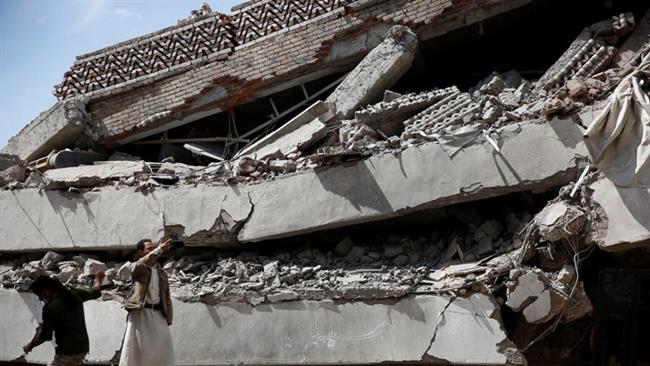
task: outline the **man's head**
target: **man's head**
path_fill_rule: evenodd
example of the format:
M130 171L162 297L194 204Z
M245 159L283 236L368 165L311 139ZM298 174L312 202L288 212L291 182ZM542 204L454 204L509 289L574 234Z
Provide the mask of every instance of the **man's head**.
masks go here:
M136 245L137 252L139 257L142 257L150 253L155 247L154 242L150 239L141 239Z
M59 291L62 286L59 281L48 276L40 276L31 284L30 289L31 291L38 296L39 300L43 301L50 298L59 292Z

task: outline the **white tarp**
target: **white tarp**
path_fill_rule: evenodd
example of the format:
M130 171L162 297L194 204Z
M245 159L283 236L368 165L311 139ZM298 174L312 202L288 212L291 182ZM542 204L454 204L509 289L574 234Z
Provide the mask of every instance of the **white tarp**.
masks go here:
M642 80L650 75L650 58L646 56L643 63L632 73L622 80L612 95L608 105L595 119L585 132L585 139L592 161L599 170L618 186L650 188L650 97L642 88ZM650 82L650 77L645 82Z

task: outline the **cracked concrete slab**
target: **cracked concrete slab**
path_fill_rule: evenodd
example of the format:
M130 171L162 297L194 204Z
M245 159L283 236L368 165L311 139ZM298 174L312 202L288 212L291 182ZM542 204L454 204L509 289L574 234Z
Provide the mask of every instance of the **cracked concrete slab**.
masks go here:
M166 229L174 231L193 244L217 245L232 243L235 234L240 242L256 242L390 218L403 214L527 190L543 190L561 186L576 179L576 158L586 155L581 130L569 119L558 119L545 123L522 123L508 126L500 131L501 153L496 153L488 143L483 141L467 147L452 158L435 142L406 149L400 155L384 154L350 164L307 170L258 183L229 186L206 185L162 187L149 194L135 192L132 187L103 187L90 192L74 193L28 189L0 192L0 249L8 251L48 249L99 248L110 249L129 248L141 238L162 239ZM297 188L306 194L295 195Z
M339 165L287 176L251 187L251 195L255 210L240 232L239 241L246 242L280 238L320 230L384 219L415 211L482 199L525 190L543 190L563 185L575 179L577 171L575 158L587 156L580 129L569 119L556 119L546 123L525 123L510 125L500 131L501 153L496 153L486 141L467 147L452 158L436 143L429 143L404 150L398 155L387 154L377 155L352 165ZM268 219L272 212L282 212L282 220ZM294 194L296 187L309 194L298 196Z
M171 230L190 245L198 241L205 245L220 244L227 238L236 236L238 228L250 213L252 207L247 195L240 193L236 187L212 186L187 186L167 189L159 189L146 195L135 191L130 187L104 187L99 190L81 193L72 193L57 191L40 191L33 189L0 192L0 248L4 251L21 251L51 249L72 249L76 248L93 249L132 249L136 242L143 238L150 238L155 241L162 239L167 229ZM230 219L224 230L219 224L225 217L225 212Z
M440 316L433 339L426 355L436 360L456 364L514 364L511 353L518 353L514 345L506 351L499 346L505 343L510 343L499 317L497 307L491 298L483 294L477 293L467 298L461 298L451 301ZM460 339L465 346L459 346Z
M482 365L505 364L505 356L499 352L498 340L507 340L499 319L490 317L498 311L495 303L488 295L476 294L466 299L452 299L441 296L417 296L390 302L369 304L364 302L338 303L331 301L293 301L255 306L230 303L212 305L174 301L175 319L171 329L177 365L228 365L369 364L385 362L419 362L426 352L467 363ZM120 345L126 323L126 313L116 301L97 302L93 301L84 304L91 343L89 362L108 363ZM33 329L25 324L32 322L35 326L41 307L34 295L18 293L14 291L0 291L0 306L5 314L11 314L9 322L3 324L0 345L0 360L10 360L20 355L22 345L31 337ZM31 362L46 362L52 357L53 349L48 343L30 355ZM451 302L444 318L448 321L439 328L434 346L429 347L440 312ZM475 345L475 351L466 352L468 341ZM462 349L466 355L452 354L453 349ZM458 321L463 321L462 325L450 330L450 326ZM97 333L104 326L102 337Z
M434 296L419 296L400 300L395 303L337 303L330 301L298 301L256 306L228 304L215 305L175 303L175 314L184 321L177 321L171 329L176 348L177 363L185 365L266 364L369 364L383 362L408 362L420 361L427 350L433 335L435 323L441 311L449 301L448 297ZM467 349L462 346L469 339L479 344L476 348L484 352L482 360L471 355L467 358L456 357L464 363L487 364L504 364L505 355L499 356L495 339L507 339L497 320L489 318L467 322L455 332L444 331L437 336L440 342L457 349ZM476 294L472 300L455 300L456 312L473 318L472 311L466 308L468 302L482 306L491 306L484 312L494 312L496 308L486 295ZM265 342L249 342L252 334ZM480 339L478 335L494 334L491 338ZM193 337L188 337L184 329L192 329ZM214 348L214 344L219 344L218 350Z
M3 325L0 329L0 361L10 361L21 355L23 346L33 337L35 329L41 321L42 304L33 293L22 293L6 290L0 290L0 311ZM120 349L126 325L126 317L127 313L117 301L93 301L84 302L84 309L88 334L90 342L90 351L85 361L92 363L109 363L116 353ZM27 357L27 361L44 364L50 361L54 355L54 348L51 342L47 342L33 350Z

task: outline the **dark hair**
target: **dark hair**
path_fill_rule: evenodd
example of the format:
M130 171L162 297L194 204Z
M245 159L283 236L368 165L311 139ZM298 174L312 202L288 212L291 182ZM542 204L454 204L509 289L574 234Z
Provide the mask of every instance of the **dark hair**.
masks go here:
M137 250L140 251L144 250L145 248L145 244L148 242L154 242L150 239L141 239L141 240L137 242L136 247Z
M59 295L66 305L71 306L78 304L81 304L80 300L71 292L57 279L52 278L48 276L43 275L38 277L30 286L30 290L35 293L39 293L45 290L50 290L54 291Z

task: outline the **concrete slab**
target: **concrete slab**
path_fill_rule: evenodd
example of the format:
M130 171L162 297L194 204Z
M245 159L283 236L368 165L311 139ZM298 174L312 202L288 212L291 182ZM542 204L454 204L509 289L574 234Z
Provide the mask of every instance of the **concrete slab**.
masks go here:
M7 144L0 152L1 153L15 155L25 161L30 161L44 156L55 149L59 150L68 146L74 142L82 133L86 122L85 101L82 97L58 102L31 122L16 135L10 139Z
M175 321L171 328L177 365L287 365L310 364L369 364L385 362L416 362L435 355L454 363L481 365L505 364L507 359L502 342L509 342L497 314L495 302L487 295L475 294L468 298L452 299L440 296L419 296L402 299L392 303L370 304L362 302L338 303L331 301L293 301L266 305L228 304L212 305L174 301ZM29 340L40 316L41 306L34 295L2 290L0 294L0 308L7 319L0 331L0 360L7 361L19 356L22 345ZM126 313L116 301L101 302L91 301L85 304L85 308L91 351L87 360L94 363L108 363L120 347L126 323ZM36 349L30 356L29 361L43 363L52 359L53 349L49 343ZM473 346L466 347L469 341Z
M406 27L397 25L391 28L386 35L386 39L366 55L364 59L358 64L326 100L336 106L338 119L348 119L353 116L354 111L367 104L380 101L385 90L390 88L411 66L417 49L418 40L416 34Z
M415 211L482 199L525 190L543 190L562 185L574 180L577 172L576 157L587 155L579 127L569 119L557 119L543 124L527 123L507 126L500 134L501 153L496 153L486 141L465 148L452 158L435 142L404 150L400 155L382 154L349 166L339 165L283 177L251 187L251 194L254 210L239 234L240 241L245 242L287 237L308 232L385 219ZM282 212L281 219L275 219L274 213ZM296 188L306 193L297 195Z
M507 338L498 320L489 317L496 309L487 295L477 294L472 300L458 299L450 303L450 299L439 296L421 296L403 299L395 303L369 304L359 302L338 304L330 301L298 301L252 307L244 304L216 305L175 303L175 312L177 320L172 328L177 365L225 365L234 364L251 365L336 364L370 364L384 362L421 361L427 352L435 354L464 350L448 358L466 364L505 364L506 358L496 345ZM445 317L459 321L461 326L453 330L445 326L438 328L437 343L431 344L439 321ZM486 306L479 317L474 315L480 311L466 305L471 302ZM472 342L475 353L462 345Z
M33 337L35 329L42 320L42 304L32 293L20 293L8 290L0 290L0 311L3 325L0 329L0 361L7 361L13 360L22 354L22 347ZM90 342L90 352L86 358L86 362L97 363L108 363L120 348L126 326L126 312L118 302L89 301L84 303L85 320ZM28 355L27 360L34 363L47 363L53 358L54 348L51 342L47 342L36 348Z
M86 248L130 248L141 238L161 239L167 229L186 239L186 243L210 245L232 244L234 234L240 242L252 242L293 236L304 233L380 220L412 212L527 190L542 190L560 186L574 180L577 174L576 157L586 156L581 130L570 120L557 119L547 123L525 123L508 126L500 132L501 153L496 153L488 143L483 141L464 149L452 158L435 142L407 149L398 156L391 154L378 155L356 163L303 171L255 184L228 186L210 185L161 187L146 195L135 191L132 187L102 187L96 191L81 193L54 191L40 192L33 189L0 191L0 250L14 251Z
M74 167L47 170L43 176L45 183L46 189L61 189L69 187L90 187L98 185L103 182L113 179L130 177L146 171L144 161L107 161L92 165L82 165Z
M105 187L98 191L75 193L56 191L40 191L33 189L6 191L0 191L0 251L23 251L49 249L132 249L136 242L143 238L150 238L156 241L162 239L166 229L176 234L190 245L198 241L206 245L221 243L228 230L248 217L251 207L248 196L236 187L187 186L182 188L160 189L146 195L136 191L131 187Z
M619 187L605 177L589 185L593 192L592 199L603 209L608 221L606 227L597 240L599 247L604 250L611 251L625 250L637 247L650 247L650 189L642 188Z

